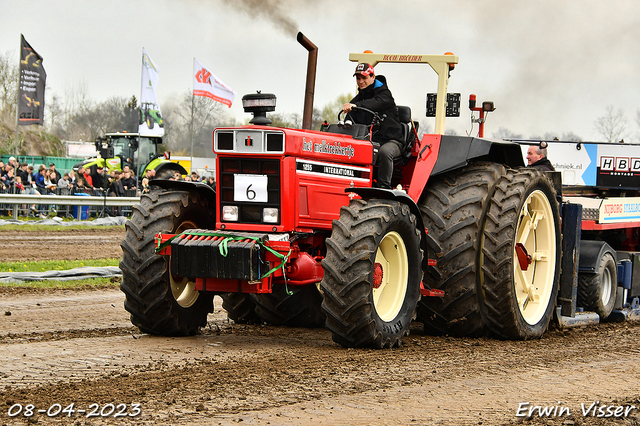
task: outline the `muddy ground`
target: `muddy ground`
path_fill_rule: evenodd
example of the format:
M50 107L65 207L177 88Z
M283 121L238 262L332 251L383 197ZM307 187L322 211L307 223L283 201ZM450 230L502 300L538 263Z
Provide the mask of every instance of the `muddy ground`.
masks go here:
M156 337L143 334L132 325L123 307L124 295L116 289L68 291L0 290L0 424L154 424L199 425L212 424L433 425L542 425L640 425L640 373L640 325L632 323L610 324L565 330L553 328L541 340L518 342L425 335L420 324L415 324L403 347L391 350L344 349L333 343L326 329L299 329L254 325L237 325L227 320L219 298L215 298L215 310L201 335L187 338ZM121 231L90 230L78 232L61 232L58 239L48 234L45 246L89 249L85 256L120 257ZM599 418L581 413L595 403L614 414L617 407L622 406L620 418ZM537 405L563 415L542 418L536 408L531 418L515 417L518 411L526 413ZM42 237L25 232L18 241L43 241ZM75 412L70 418L64 413L49 417L72 403ZM25 418L26 405L33 404L33 415ZM128 418L140 408L140 415ZM0 254L11 257L11 250Z
M57 259L64 260L98 259L111 258L119 258L123 255L119 245L125 235L124 227L96 227L68 230L62 227L60 231L50 232L30 232L27 228L13 231L3 231L0 227L0 259L5 262L14 261L32 261Z

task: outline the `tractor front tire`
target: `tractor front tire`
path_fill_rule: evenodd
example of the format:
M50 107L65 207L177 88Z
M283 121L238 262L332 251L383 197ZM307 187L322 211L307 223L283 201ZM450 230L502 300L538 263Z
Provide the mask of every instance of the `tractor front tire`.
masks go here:
M503 166L495 163L476 163L459 170L434 177L430 179L419 204L425 226L428 231L427 238L429 252L433 254L437 265L429 267L425 279L431 288L444 290L444 297L426 297L421 299L418 305L417 320L423 323L425 332L438 335L472 336L486 334L486 329L478 297L479 285L477 266L482 252L481 238L486 218L486 212L497 181L507 172Z
M131 315L131 322L145 333L168 336L176 336L197 334L200 327L206 325L208 313L213 311L213 293L195 291L194 283L185 278L171 276L169 258L155 254L155 234L160 233L180 233L188 229L204 229L215 224L215 206L207 199L196 193L181 191L153 190L142 196L139 205L133 207L132 217L126 224L126 235L122 243L123 255L120 265L123 275L121 289L125 294L125 308Z
M403 336L408 335L411 322L415 317L416 304L420 297L420 283L422 279L422 253L416 218L405 204L395 201L373 199L368 201L352 200L348 206L341 208L339 220L334 220L332 235L326 240L327 254L322 263L325 273L321 285L324 297L322 307L327 316L326 325L332 333L334 341L346 347L361 347L384 348L401 346Z
M288 288L281 284L274 284L272 287L272 293L262 294L251 294L250 296L252 301L255 305L255 313L262 321L268 324L280 326L299 327L307 327L311 328L324 326L325 316L321 309L322 297L316 286L312 284L301 286L288 286Z
M537 169L527 168L509 171L498 182L491 200L484 232L482 236L481 279L482 288L481 301L488 327L499 338L522 340L541 337L551 320L556 303L561 269L561 238L559 213L554 186L545 173Z

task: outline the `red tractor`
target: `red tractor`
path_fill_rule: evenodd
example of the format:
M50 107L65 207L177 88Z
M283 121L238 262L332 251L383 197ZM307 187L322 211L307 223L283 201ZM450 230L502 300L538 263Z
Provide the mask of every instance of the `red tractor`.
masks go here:
M547 173L524 167L520 145L481 138L444 135L445 114L460 107L446 90L450 74L459 58L452 55L393 55L364 53L350 55L350 61L377 64L385 62L428 64L438 75L438 91L430 97L430 115L435 115L435 133L419 137L408 107L398 107L405 131L405 156L396 164L392 190L375 188L377 147L372 123L330 124L321 131L310 130L311 103L305 102L304 129L271 128L266 113L275 109L275 96L260 93L243 97L245 110L254 114L251 125L214 130L213 151L216 155L216 189L197 183L166 180L153 180L154 189L134 209L122 246L122 287L133 324L145 332L160 335L195 335L213 308L213 296L220 295L230 318L238 322L262 322L277 325L330 328L335 342L347 347L392 347L400 345L413 320L423 322L428 332L461 335L493 334L503 338L524 339L542 336L550 321L558 292L561 237L556 185Z

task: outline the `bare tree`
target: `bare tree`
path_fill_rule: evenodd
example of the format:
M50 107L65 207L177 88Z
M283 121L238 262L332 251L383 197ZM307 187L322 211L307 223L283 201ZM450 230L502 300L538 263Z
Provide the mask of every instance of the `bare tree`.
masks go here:
M596 121L595 126L598 133L608 142L616 142L622 140L626 127L627 121L623 110L619 108L616 110L613 105L608 105L606 108L606 112L604 116L599 117Z
M579 142L583 140L583 138L576 134L572 132L567 132L563 133L560 139L560 140L565 141Z
M337 96L335 100L328 103L322 108L321 113L321 119L330 123L336 123L338 114L342 109L343 104L349 102L354 96L348 93Z
M215 127L229 121L225 116L224 111L226 107L222 104L206 97L198 96L193 96L191 89L182 93L179 104L168 103L163 106L164 126L165 131L164 144L176 154L191 155L191 141L193 136L194 156L212 156L212 134Z
M493 133L492 137L496 138L501 139L522 139L522 135L514 132L504 127L499 127L497 131Z
M17 96L19 68L18 62L10 52L8 52L4 55L0 54L0 113L9 117L15 114L15 108Z

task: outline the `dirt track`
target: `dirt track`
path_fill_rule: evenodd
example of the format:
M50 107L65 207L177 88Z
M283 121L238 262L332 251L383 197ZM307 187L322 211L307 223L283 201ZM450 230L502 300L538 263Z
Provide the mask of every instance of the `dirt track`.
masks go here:
M62 227L60 231L50 232L31 232L27 230L7 231L0 230L0 259L5 262L14 261L31 261L57 259L64 260L71 260L117 258L122 257L122 251L119 245L124 236L124 227L91 227L79 230L67 230Z
M132 412L134 402L143 410L134 422L148 424L385 424L437 424L456 425L551 424L555 425L640 424L640 409L630 409L628 416L617 420L583 417L580 406L595 403L640 407L640 324L605 324L584 329L550 330L542 340L521 342L427 336L417 323L402 348L383 351L344 349L333 343L327 330L294 329L265 326L236 325L227 321L218 298L208 326L199 337L173 338L145 336L132 326L123 307L124 296L116 289L86 291L2 292L0 328L0 424L28 424L25 416L8 417L9 408L34 403L36 409L63 408L74 402L74 409L88 409L95 402L101 410L111 403ZM36 411L30 419L44 425L54 420L71 424L129 423L132 419L107 417L87 418L87 413L50 418ZM523 402L533 405L566 407L572 414L550 419L537 417L523 422L514 416Z

